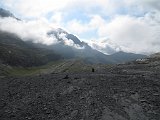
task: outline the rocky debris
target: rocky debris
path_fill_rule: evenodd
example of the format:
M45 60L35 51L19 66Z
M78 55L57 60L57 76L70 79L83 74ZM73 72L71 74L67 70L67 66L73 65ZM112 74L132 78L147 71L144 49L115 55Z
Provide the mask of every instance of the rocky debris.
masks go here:
M16 120L159 120L160 116L160 75L158 70L160 67L159 61L153 60L153 57L151 61L149 58L149 63L144 64L133 62L111 66L100 65L91 67L89 67L88 72L75 72L69 73L68 70L64 72L64 68L61 73L54 74L50 73L37 75L16 77L14 76L11 77L7 76L0 78L0 120L9 120L7 119ZM91 72L91 68L95 68L97 72Z
M69 79L69 76L67 75L62 79Z
M116 113L115 113L108 108L106 106L103 112L103 115L102 120L127 120L127 119L120 115Z

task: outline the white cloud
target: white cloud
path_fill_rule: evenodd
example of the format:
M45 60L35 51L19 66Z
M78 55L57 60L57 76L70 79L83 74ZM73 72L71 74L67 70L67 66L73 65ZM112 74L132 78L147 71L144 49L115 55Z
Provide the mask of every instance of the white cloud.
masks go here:
M61 26L63 25L61 25L62 23L62 19L63 21L62 14L61 12L58 12L54 14L50 19L51 23L55 26L53 27L57 27L57 28Z
M108 55L111 54L115 53L116 52L121 51L121 50L120 46L117 45L108 39L104 38L103 38L96 40L92 40L87 42L92 48L97 50L103 53Z
M94 35L90 38L97 38L96 41L88 41L92 47L105 53L111 53L106 51L110 48L116 51L120 48L122 50L129 52L143 53L148 52L155 52L160 51L160 41L159 43L160 35L160 4L159 0L108 0L57 0L59 1L53 0L9 0L2 0L1 2L11 10L13 10L19 15L25 18L45 18L49 14L53 15L49 19L50 23L46 22L42 23L49 24L48 26L61 27L74 34L79 36L80 38L84 38L84 33L89 34L87 33L91 33ZM40 37L37 35L32 35L35 34L40 33L44 36L41 39L45 37L45 32L48 27L39 25L34 26L33 24L39 24L36 20L35 23L31 22L27 22L27 26L32 23L30 29L34 29L38 26L46 29L39 29L30 33L29 31L22 33L22 37L28 36L24 34L29 34L30 36L34 36L35 39ZM86 18L78 19L72 17L70 18L71 11L76 11L79 10L86 15L88 20L84 22ZM12 29L18 29L13 25ZM100 38L107 38L107 41L103 39ZM80 15L82 13L74 12ZM66 22L66 18L68 14L68 18ZM19 29L22 29L20 26L19 25ZM52 40L47 39L51 42Z
M66 26L67 30L71 32L72 33L74 33L80 36L82 34L85 32L87 32L91 30L88 24L84 24L79 21L75 19L76 20L69 21Z
M72 33L74 33L78 35L79 36L80 36L85 33L87 33L93 31L97 31L97 33L99 36L100 37L106 37L106 34L103 32L105 32L107 23L101 16L97 15L90 15L90 21L89 21L86 23L84 23L75 19L71 21L68 22L66 26L67 30L68 30Z
M16 12L24 17L33 17L38 18L46 15L47 13L52 12L56 12L61 10L67 6L72 0L64 0L66 1L62 0L2 0L3 4L12 10L16 11Z
M38 18L44 16L50 12L56 13L59 12L63 12L68 13L66 12L73 11L79 9L80 9L87 14L92 14L96 13L98 14L109 15L116 14L116 12L120 10L123 7L129 7L134 4L138 4L140 3L136 1L138 0L129 0L131 1L125 0L121 0L120 2L117 0L78 0L44 0L46 1L42 0L2 0L2 2L5 6L11 10L13 10L19 14L23 17L27 17Z
M37 43L41 43L49 45L50 44L56 43L58 41L53 37L48 37L47 35L47 31L52 30L50 29L54 29L52 27L48 25L48 24L45 20L31 21L25 22L27 21L19 21L13 18L0 18L0 29L3 31L5 31L16 34L17 35L23 39L24 40L33 40L33 42Z
M107 22L107 21L100 16L98 15L93 15L91 20L89 24L90 24L90 28L98 30L97 31L97 35L98 33L99 37L106 37L106 33L105 33Z
M147 8L151 9L155 9L160 10L160 1L158 0L143 0L139 1L139 2L144 9Z
M155 21L155 19L150 18L149 19L147 15L146 16L138 18L129 16L118 16L114 18L111 22L107 24L105 31L106 32L104 35L106 34L112 42L118 44L121 48L123 51L141 53L149 53L155 51L159 51L160 49L160 43L159 46L158 44L159 48L152 44L158 42L160 37L159 34L160 28L160 24ZM147 20L150 19L149 21ZM152 24L154 23L155 25Z
M69 39L66 37L68 35L65 33L61 33L58 35L59 39L62 39L65 45L73 47L77 49L84 49L84 47L82 47L79 45L74 43L73 40Z
M0 30L15 34L19 36L22 40L27 41L33 41L35 43L40 43L48 45L55 44L57 44L59 42L55 36L53 35L55 34L49 35L48 36L48 32L53 30L56 31L57 29L52 27L51 24L50 24L44 19L36 21L27 21L29 22L23 21L19 21L15 19L10 17L6 18L1 18L0 16ZM58 35L59 39L62 39L65 45L71 46L78 49L84 49L78 45L74 44L75 43L71 40L66 38L66 34L60 34Z
M153 52L157 52L160 51L160 41L159 43L160 35L160 14L157 12L151 12L149 13L148 13L144 16L140 17L136 17L127 15L118 15L109 21L106 21L105 19L98 15L93 15L91 16L91 20L87 23L84 24L80 22L75 20L70 23L69 24L67 28L71 31L71 32L76 33L79 35L85 32L97 30L98 39L93 41L88 41L88 42L93 48L98 50L106 54L110 54L116 51L122 50L127 52L142 53L148 54ZM106 41L105 40L100 38L105 38L103 37L110 39Z

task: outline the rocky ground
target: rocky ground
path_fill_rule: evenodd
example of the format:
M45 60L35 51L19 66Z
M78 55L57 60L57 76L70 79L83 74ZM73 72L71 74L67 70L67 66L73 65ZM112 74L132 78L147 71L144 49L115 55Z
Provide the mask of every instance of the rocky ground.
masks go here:
M28 76L9 76L1 75L0 82L0 120L160 120L160 58L149 58L151 59L141 60L124 64L115 65L111 66L105 65L86 65L81 63L75 64L75 62L69 63L62 63L57 66L53 66L46 72Z

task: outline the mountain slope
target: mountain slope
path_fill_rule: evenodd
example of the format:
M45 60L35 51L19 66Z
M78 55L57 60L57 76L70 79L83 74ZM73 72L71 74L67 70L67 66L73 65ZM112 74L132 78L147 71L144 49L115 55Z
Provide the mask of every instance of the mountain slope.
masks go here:
M17 20L21 20L17 18L11 13L11 12L2 8L0 8L0 17L4 18L5 17L11 17Z
M14 15L8 11L4 9L0 8L0 16L3 17L14 17Z
M114 54L108 55L103 54L103 53L96 50L89 46L88 44L84 42L79 40L75 35L67 33L67 32L62 29L59 28L59 29L54 30L50 32L49 31L49 35L53 35L54 36L60 41L59 44L47 46L45 48L53 49L55 51L60 54L65 58L80 58L89 63L105 63L109 64L122 63L129 61L135 60L135 59L147 57L145 55L129 53L122 52L118 52ZM67 40L71 40L73 42L74 46L78 46L80 48L78 49L75 47L66 45L65 42L66 38ZM62 38L60 37L62 34L65 35L65 38Z
M6 37L3 39L1 39L1 43L5 41L6 42L5 46L4 43L2 48L1 46L1 55L6 59L3 59L4 61L7 60L11 61L8 56L7 59L4 54L6 54L11 57L12 54L13 59L15 59L15 56L18 57L18 54L22 56L19 58L24 58L22 59L18 59L21 64L23 60L24 62L25 60L23 59L28 59L29 63L33 64L33 63L38 65L39 64L46 63L46 62L51 60L55 60L52 54L54 54L55 53L60 55L65 59L80 59L88 63L99 63L110 64L121 63L134 60L138 58L142 58L146 57L143 55L139 55L131 53L119 52L112 55L105 55L104 53L97 51L99 50L94 49L86 43L78 39L75 35L68 33L64 30L60 28L56 29L51 30L53 31L46 31L46 36L56 38L58 42L57 44L48 45L38 44L34 44L34 46L36 46L37 50L36 50L29 49L33 44L32 42L27 42L31 44L26 44L26 41L25 43L21 40L20 39L18 43L13 43L15 42L14 40L19 38L12 34L6 35L6 33L1 33L1 38ZM0 9L0 16L3 17L13 17L13 18L18 20L18 19L14 17L14 15L8 11L3 9ZM6 51L8 48L9 52L11 48L15 50L11 52L10 53L6 52L2 52L3 48ZM45 48L45 51L50 51L47 55L47 56L42 53L46 54L44 51ZM44 57L43 60L37 60L36 59L40 58L41 59L42 55ZM21 46L17 49L17 44ZM43 50L40 56L40 51L43 49ZM13 62L9 62L10 65ZM9 39L9 44L7 42ZM53 53L52 52L53 50L55 52ZM14 39L13 41L10 39ZM10 45L11 43L12 45L11 47ZM13 60L14 62L17 60ZM33 61L37 61L37 63ZM18 64L18 63L19 62L15 63ZM6 45L8 44L9 46ZM40 50L37 49L42 49ZM27 56L29 57L24 57ZM26 47L27 45L27 49ZM25 52L24 50L25 48Z
M116 53L115 53L109 56L112 58L112 59L120 63L122 63L135 60L138 59L146 58L147 56L146 55L138 54L130 53L126 53L121 51Z
M35 44L29 44L23 41L18 37L16 35L5 32L0 31L0 59L3 63L15 66L25 66L23 67L35 66L45 64L50 61L60 60L58 59L62 58L57 54L56 54L52 51L40 48L37 48L33 45Z

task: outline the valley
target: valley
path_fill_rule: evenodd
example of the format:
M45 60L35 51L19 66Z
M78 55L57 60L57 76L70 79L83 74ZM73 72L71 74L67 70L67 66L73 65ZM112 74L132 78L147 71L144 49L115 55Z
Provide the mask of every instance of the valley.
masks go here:
M83 63L79 61L65 61L50 65L44 69L39 72L25 76L19 74L12 76L5 76L0 79L1 84L0 88L1 88L0 96L1 100L0 109L0 118L3 120L9 120L7 119L17 120L35 119L58 120L109 120L150 120L154 119L159 120L160 114L160 83L159 79L160 79L159 73L160 67L160 58L156 57L145 59L145 62L137 61L129 62L124 64L112 65L88 65ZM94 68L95 72L92 72L92 68Z
M126 52L131 49L124 44L122 47L127 51L123 51L114 44L110 44L110 42L105 40L100 42L99 46L94 43L95 46L81 40L73 34L67 32L61 28L54 28L41 24L37 27L35 22L27 22L15 17L12 13L7 10L0 8L0 88L0 120L160 120L160 53L156 53L151 55L136 54L139 52L132 53ZM136 50L141 50L141 49L137 43L132 46ZM148 51L157 50L158 46L152 49L148 47ZM9 29L13 24L16 25L15 30ZM138 32L133 29L135 33L132 37L138 36ZM10 24L6 26L6 20ZM153 42L153 46L159 42ZM119 38L120 41L123 42L123 39ZM127 43L133 41L129 39ZM107 50L110 54L106 54ZM122 37L126 35L122 34Z

